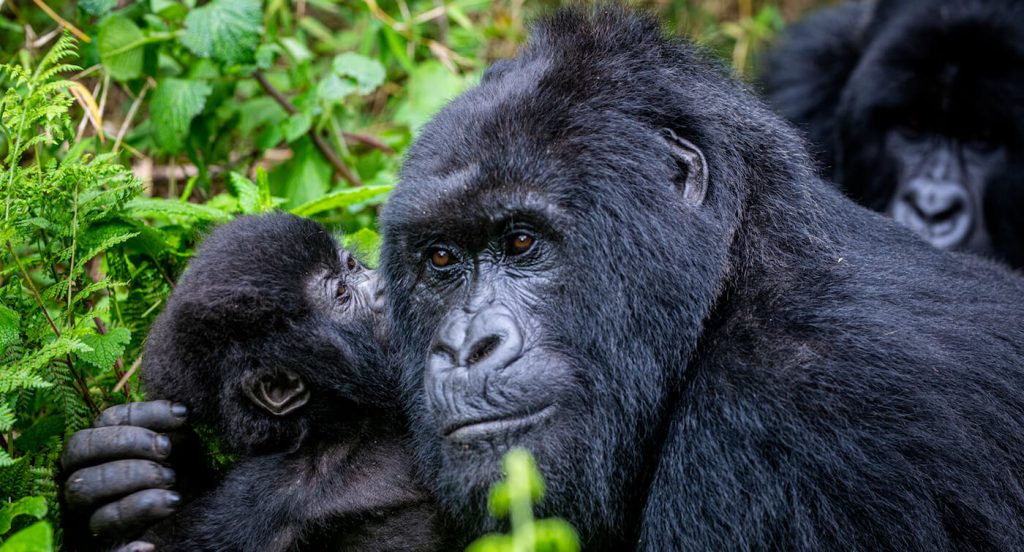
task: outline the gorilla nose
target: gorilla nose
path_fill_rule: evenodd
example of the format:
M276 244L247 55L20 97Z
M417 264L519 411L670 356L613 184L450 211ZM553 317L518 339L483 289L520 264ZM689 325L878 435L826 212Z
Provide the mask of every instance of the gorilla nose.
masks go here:
M504 368L516 361L523 353L523 343L522 332L514 316L506 307L499 305L492 305L474 312L457 311L452 313L441 326L431 347L431 368L435 370L444 370L458 367L476 370L496 371Z
M896 220L909 227L934 245L941 248L951 248L965 241L970 234L972 223L970 208L970 201L964 186L955 182L946 182L923 179L913 179L906 187L893 206L893 215Z

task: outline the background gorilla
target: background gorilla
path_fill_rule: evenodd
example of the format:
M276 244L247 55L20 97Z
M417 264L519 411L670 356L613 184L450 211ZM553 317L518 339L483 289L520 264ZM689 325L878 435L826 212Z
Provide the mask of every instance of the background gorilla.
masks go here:
M220 486L167 526L155 529L147 539L162 542L161 550L288 550L307 542L302 548L420 550L436 546L430 500L414 480L408 454L403 447L404 425L394 412L394 388L379 332L381 300L375 272L364 267L315 222L289 214L242 218L217 230L203 242L147 338L143 375L146 392L153 398L173 399L188 406L192 422L212 428L226 440L230 452L248 454ZM86 468L71 476L66 490L70 506L93 506L103 481L94 480L105 469ZM132 518L145 517L143 508L123 509L116 502L98 509L91 528L99 533L113 524L116 533ZM163 483L174 474L152 461L134 460L105 466L108 471L120 466L137 474L157 474Z
M999 258L1018 268L1024 266L1024 223L1018 213L1024 202L1024 6L1016 0L892 0L885 2L851 4L821 12L792 27L766 65L761 76L770 101L782 115L806 130L826 169L851 197L873 209L887 213L938 247L966 250Z
M997 265L928 247L896 224L851 203L816 178L795 134L687 45L663 38L656 23L609 8L565 10L538 26L521 56L490 71L480 86L450 103L423 131L407 157L400 183L385 208L382 267L417 445L441 503L459 517L468 536L484 529L487 487L499 476L499 457L512 445L533 450L549 487L543 513L564 515L580 529L589 549L746 550L1024 548L1024 282Z

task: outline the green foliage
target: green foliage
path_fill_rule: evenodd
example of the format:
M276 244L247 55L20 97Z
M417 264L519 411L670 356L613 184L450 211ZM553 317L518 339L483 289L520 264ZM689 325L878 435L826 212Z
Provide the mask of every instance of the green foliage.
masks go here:
M580 550L579 539L574 529L566 521L556 518L535 520L533 516L533 504L541 502L544 492L543 480L529 452L524 449L512 449L503 458L505 479L496 483L491 489L489 504L492 515L499 519L510 519L511 532L507 534L488 534L471 543L466 552L576 552Z
M403 150L434 112L473 83L492 60L512 56L524 35L524 20L555 2L488 2L484 0L312 1L242 0L117 2L113 0L46 0L60 20L29 2L0 2L0 290L0 505L0 550L48 550L61 543L54 476L64 439L109 404L144 398L136 376L143 339L204 232L239 215L282 209L313 218L344 234L344 244L375 266L381 237L374 231L377 210L395 183ZM727 0L705 3L674 1L649 3L683 31L690 31L732 62L737 71L749 74L759 49L781 26L780 11L764 0ZM543 494L542 482L528 457L517 451L506 460L507 481L495 486L491 505L496 516L510 519L512 533L481 538L476 550L578 550L573 530L560 520L532 520L532 506ZM230 463L210 435L214 465ZM79 49L61 26L82 39Z
M16 551L33 552L50 552L53 548L52 529L49 523L45 521L39 521L23 529L14 531L12 535L5 538L3 536L10 532L17 517L30 517L38 520L45 518L48 508L44 497L26 497L14 502L5 504L0 509L0 552L12 552Z

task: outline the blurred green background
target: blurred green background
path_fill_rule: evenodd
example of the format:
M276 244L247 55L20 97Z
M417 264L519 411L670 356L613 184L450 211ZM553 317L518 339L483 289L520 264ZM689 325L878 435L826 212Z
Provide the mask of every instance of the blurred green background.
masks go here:
M55 476L63 441L108 405L145 397L137 382L143 339L203 232L238 215L283 208L316 219L338 232L373 265L377 248L376 212L394 183L402 154L419 128L446 101L474 83L492 60L514 56L531 18L558 5L554 2L458 0L213 0L208 2L159 0L0 0L0 237L0 551L60 549L62 539ZM669 27L706 45L745 79L757 68L758 56L790 19L825 2L814 0L640 1ZM230 462L226 455L213 454L214 462Z

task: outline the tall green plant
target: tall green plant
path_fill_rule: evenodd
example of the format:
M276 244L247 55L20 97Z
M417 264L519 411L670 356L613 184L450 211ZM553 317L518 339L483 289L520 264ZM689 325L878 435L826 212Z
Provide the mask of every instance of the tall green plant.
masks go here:
M9 500L36 495L55 505L56 493L53 477L63 437L88 424L101 400L109 399L109 389L95 386L102 373L115 381L123 377L123 355L132 338L131 330L110 320L109 312L116 307L118 283L106 276L103 255L140 234L132 227L117 223L128 201L141 192L139 180L108 156L90 157L68 143L74 132L67 110L73 101L68 90L74 84L59 75L78 68L62 62L76 54L74 40L65 34L33 69L15 65L0 65L0 77L7 80L7 89L0 101L0 131L9 147L0 166L0 196L3 202L0 236L0 387L0 497Z

